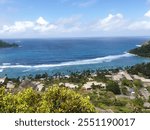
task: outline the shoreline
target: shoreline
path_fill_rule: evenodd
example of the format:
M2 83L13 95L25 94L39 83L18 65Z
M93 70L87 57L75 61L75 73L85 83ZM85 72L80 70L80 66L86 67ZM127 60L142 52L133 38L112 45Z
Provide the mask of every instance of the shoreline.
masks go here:
M11 77L13 76L9 76L7 77L11 79L20 77L22 78L23 77L27 77L31 76L35 77L37 75L42 75L46 73L50 76L53 76L59 74L65 76L67 76L73 73L82 73L88 71L90 71L92 73L96 73L98 71L102 72L105 71L110 71L123 70L127 70L125 69L129 67L130 68L137 65L145 63L150 63L150 61L148 62L144 62L137 64L129 66L112 66L107 68L103 67L99 67L96 69L91 69L75 70L74 71L68 70L63 71L59 70L61 71L58 71L54 72L56 71L51 71L50 73L46 71L45 71L38 73L39 72L35 73L31 72L32 73L24 74L25 75L22 74L18 76L15 76ZM21 72L25 72L25 73L33 70L30 69L28 70L24 70ZM1 75L0 78L4 77L6 75L10 75L6 73L5 72L2 77ZM0 69L0 73L3 73L3 71L6 69Z
M51 76L57 73L65 73L67 75L71 73L80 72L86 71L91 70L89 71L105 70L109 70L116 69L120 68L123 69L127 67L131 67L136 64L131 65L113 66L114 65L110 66L104 67L106 66L100 66L101 62L95 63L88 63L90 64L83 63L82 65L82 62L79 60L77 61L73 61L65 62L58 64L49 64L33 65L34 66L28 65L21 65L17 63L16 65L12 65L9 63L4 64L1 66L0 67L0 75L4 75L3 76L6 75L4 74L9 75L9 73L5 73L3 72L7 70L10 71L10 69L13 69L14 73L16 71L23 74L21 74L16 76L9 76L13 78L28 76L31 75L35 76L37 74L44 74L46 72L50 74L48 75L52 75ZM83 62L86 61L88 62L92 60L94 62L100 59L106 60L105 62L107 62L107 59L108 57L108 60L113 59L113 57L118 58L113 60L117 60L119 58L117 57L123 56L123 58L129 57L133 56L131 57L137 56L137 55L127 52L123 53L125 54L119 55L115 55L98 58L91 59L87 60L82 60ZM141 62L142 63L149 63L150 61L150 60L149 58L145 58L149 60L149 61ZM86 66L91 66L86 68L88 69L83 69L84 64ZM75 70L73 69L69 69L72 65L73 67L71 68L75 68ZM76 66L79 66L79 69L77 69L76 70ZM81 63L80 63L76 65L77 62L81 62ZM96 65L95 66L93 69L92 65ZM47 71L45 70L44 72L44 69L47 69ZM39 72L40 70L41 68L41 72ZM111 62L113 61L108 61ZM139 64L141 63L136 63ZM74 64L75 62L75 66ZM1 78L2 76L0 76ZM63 69L64 68L66 69Z

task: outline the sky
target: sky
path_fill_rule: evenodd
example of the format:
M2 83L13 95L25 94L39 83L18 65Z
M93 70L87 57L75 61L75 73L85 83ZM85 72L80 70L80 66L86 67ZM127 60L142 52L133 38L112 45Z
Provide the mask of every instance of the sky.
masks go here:
M40 38L63 37L93 37L114 36L150 36L150 0L0 0L0 38Z

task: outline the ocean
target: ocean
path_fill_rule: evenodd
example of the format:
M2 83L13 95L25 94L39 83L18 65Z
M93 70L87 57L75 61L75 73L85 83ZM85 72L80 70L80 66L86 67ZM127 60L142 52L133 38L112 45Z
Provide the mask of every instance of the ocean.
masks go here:
M40 39L1 39L3 40L12 43L14 42L20 45L18 48L0 48L0 78L6 75L12 78L20 76L25 76L45 73L46 71L50 75L60 72L65 74L69 74L71 72L81 71L91 69L91 70L102 69L107 69L111 68L131 66L137 64L137 63L150 62L150 59L140 57L127 53L129 50L139 46L144 42L150 39L150 37L102 37L98 38L62 38Z

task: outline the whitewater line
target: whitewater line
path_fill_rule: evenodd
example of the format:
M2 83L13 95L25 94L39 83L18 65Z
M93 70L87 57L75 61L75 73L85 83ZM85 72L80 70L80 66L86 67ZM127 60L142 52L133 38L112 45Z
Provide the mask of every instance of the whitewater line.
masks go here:
M67 66L82 65L94 64L106 62L110 62L114 60L120 59L121 58L134 56L133 54L125 53L126 54L116 55L112 55L104 57L97 58L84 60L80 60L74 61L64 62L57 64L45 64L30 66L32 65L6 65L0 66L0 69L15 68L26 68L30 69L35 68L47 68L58 67Z

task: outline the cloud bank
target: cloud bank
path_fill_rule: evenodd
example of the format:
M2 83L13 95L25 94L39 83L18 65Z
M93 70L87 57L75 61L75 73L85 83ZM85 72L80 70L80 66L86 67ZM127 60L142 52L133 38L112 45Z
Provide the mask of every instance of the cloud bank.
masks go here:
M120 13L114 14L108 14L106 17L98 19L95 21L85 22L81 22L84 17L80 16L74 16L67 18L60 18L57 20L53 22L51 22L47 20L41 16L35 20L33 21L28 20L26 21L15 21L13 24L5 25L0 26L0 36L10 36L8 37L14 36L20 34L26 35L31 34L35 36L41 35L44 36L67 36L71 35L80 36L85 36L86 34L90 35L101 36L106 33L106 35L111 33L116 35L123 32L131 33L134 32L138 34L137 32L142 32L142 34L145 30L146 32L150 33L150 10L143 15L143 19L142 19L138 21L127 20L124 16L124 15Z

